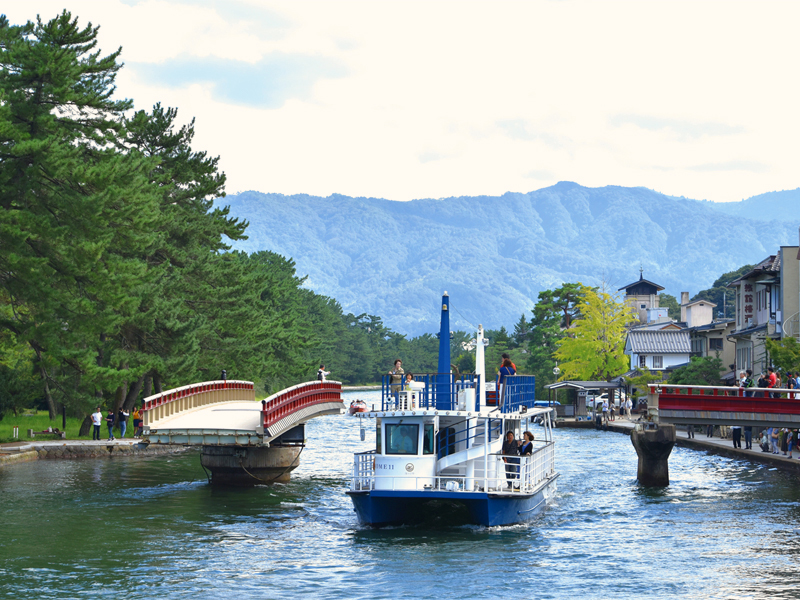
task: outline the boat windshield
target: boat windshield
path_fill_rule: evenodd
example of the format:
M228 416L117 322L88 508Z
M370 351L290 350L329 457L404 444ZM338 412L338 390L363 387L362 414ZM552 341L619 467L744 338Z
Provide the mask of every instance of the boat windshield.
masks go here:
M386 433L387 442L386 451L387 454L414 455L418 454L419 425L391 424L386 424Z

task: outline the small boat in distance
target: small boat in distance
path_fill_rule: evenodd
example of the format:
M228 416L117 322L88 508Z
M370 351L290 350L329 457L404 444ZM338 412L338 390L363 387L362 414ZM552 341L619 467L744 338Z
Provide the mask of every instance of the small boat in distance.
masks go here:
M357 399L357 400L352 401L348 409L348 414L353 415L359 413L367 412L369 409L366 403L362 400Z
M365 439L365 427L374 423L377 447L355 454L349 494L361 522L376 527L425 521L435 513L466 514L469 522L486 526L508 525L529 520L542 510L556 490L555 449L552 434L551 407L535 407L535 378L523 375L508 376L497 394L487 393L495 384L485 382L484 347L486 343L482 326L478 327L476 342L476 372L455 377L450 371L449 297L445 291L442 302L438 373L416 375L413 385L393 384L389 376L383 378L381 407L354 414L362 423L361 440ZM540 420L544 431L537 429L538 439L533 440L528 455L502 454L504 439L520 440L525 432L530 433L534 420Z

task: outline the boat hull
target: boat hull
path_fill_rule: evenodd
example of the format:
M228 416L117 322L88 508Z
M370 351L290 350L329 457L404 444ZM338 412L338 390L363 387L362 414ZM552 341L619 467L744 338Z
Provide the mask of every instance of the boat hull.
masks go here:
M545 481L534 493L522 494L518 492L499 493L417 490L398 491L389 490L353 491L348 492L360 521L368 526L379 527L393 525L412 524L424 522L439 513L446 516L453 513L453 503L461 504L466 510L467 521L474 524L490 527L517 524L531 519L538 515L555 492L557 475Z

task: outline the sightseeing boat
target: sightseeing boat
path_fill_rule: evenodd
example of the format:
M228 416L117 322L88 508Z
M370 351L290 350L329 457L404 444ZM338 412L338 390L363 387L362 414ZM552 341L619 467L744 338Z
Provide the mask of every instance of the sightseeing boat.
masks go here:
M411 385L397 384L387 376L383 380L381 406L355 415L361 420L363 441L366 427L375 427L377 447L355 454L349 494L360 522L376 527L426 521L437 516L457 515L468 522L486 526L508 525L529 520L541 511L555 491L557 478L551 417L552 409L535 407L535 380L533 376L507 376L502 390L493 393L494 383L486 383L484 357L485 337L480 325L476 337L476 373L457 376L450 373L449 299L445 291L442 304L438 373L416 375ZM503 441L511 431L516 441L522 439L524 432L532 430L534 420L541 420L530 456L502 455Z

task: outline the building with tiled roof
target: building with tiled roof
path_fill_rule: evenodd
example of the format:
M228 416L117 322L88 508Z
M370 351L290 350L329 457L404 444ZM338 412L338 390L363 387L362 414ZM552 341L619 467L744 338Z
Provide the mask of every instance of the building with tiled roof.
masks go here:
M645 367L652 371L669 371L678 366L689 363L691 352L690 336L688 330L671 330L633 329L628 332L624 353L631 357L630 369L636 369Z

